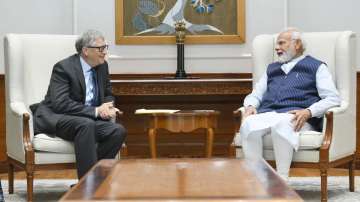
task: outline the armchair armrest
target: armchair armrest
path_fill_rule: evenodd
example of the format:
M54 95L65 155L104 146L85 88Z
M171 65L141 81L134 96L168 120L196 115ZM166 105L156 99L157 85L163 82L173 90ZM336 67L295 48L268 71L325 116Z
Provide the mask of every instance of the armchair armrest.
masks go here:
M323 144L320 148L320 156L328 156L328 160L331 161L351 154L355 152L356 142L356 128L355 124L356 122L355 113L355 109L351 108L348 102L342 101L340 106L329 109L326 113L324 119L324 126L323 133L325 134Z
M19 117L21 117L25 114L30 114L28 115L32 114L30 110L28 110L28 109L24 103L22 102L13 102L11 103L10 104L10 108L13 114Z
M233 111L233 116L235 117L239 117L243 115L245 111L245 108L243 107L238 108L237 110Z
M11 112L7 117L7 145L8 155L20 161L24 160L29 163L33 163L34 150L32 145L32 141L33 132L29 130L32 129L31 125L32 118L32 114L30 110L26 106L23 102L13 102L9 104L10 112Z
M245 111L245 108L243 107L238 108L237 110L233 111L233 116L235 120L235 131L233 132L237 133L239 131L242 121L242 117Z
M234 124L234 135L232 143L230 144L229 151L229 157L236 157L236 146L237 148L236 141L237 137L240 137L239 134L238 135L242 120L242 116L244 112L244 107L241 107L234 111L233 110Z
M348 108L349 107L349 103L345 101L342 101L340 105L341 106L331 108L326 112L333 112L335 114L345 113L345 112Z
M233 111L234 123L234 140L235 142L232 143L232 144L235 149L235 144L237 138L237 137L241 137L238 135L241 125L242 121L242 117L245 111L245 108L243 107L238 108L237 110Z
M323 133L325 134L324 137L322 145L320 148L320 156L322 152L323 151L328 151L329 148L332 140L333 128L333 117L334 113L331 111L329 111L325 113L324 118ZM329 155L325 155L323 156L327 156Z
M240 108L234 111L233 112L233 116L236 117L240 117L242 112L241 112Z
M32 112L26 107L25 103L21 102L12 102L10 105L10 107L12 114L19 118L23 119L18 121L20 122L21 120L23 123L23 129L24 131L26 126L27 128L27 132L29 132L29 140L31 140L34 134L33 133L32 114Z
M120 150L116 158L116 159L120 159L121 158L120 156L126 157L128 154L128 152L126 144L126 139ZM121 120L119 119L123 116L123 112L119 110L117 111L116 112L116 117L111 120L111 121L116 122L116 120Z

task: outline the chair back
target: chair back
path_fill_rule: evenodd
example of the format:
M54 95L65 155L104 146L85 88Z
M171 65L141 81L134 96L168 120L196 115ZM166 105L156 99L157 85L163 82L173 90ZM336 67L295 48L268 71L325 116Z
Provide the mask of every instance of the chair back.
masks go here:
M46 93L50 79L52 69L55 63L75 53L75 41L78 36L72 35L48 35L26 34L8 34L5 38L5 65L6 83L8 103L17 102L24 102L27 106L41 101L44 97Z
M13 158L24 162L24 147L22 133L23 128L22 121L22 117L18 115L26 112L30 114L30 120L29 124L30 130L30 138L33 138L33 128L31 112L28 107L33 103L37 103L44 99L49 83L52 70L55 63L75 53L75 43L77 36L73 35L50 35L28 34L7 34L4 39L5 67L6 120L6 136L7 154Z

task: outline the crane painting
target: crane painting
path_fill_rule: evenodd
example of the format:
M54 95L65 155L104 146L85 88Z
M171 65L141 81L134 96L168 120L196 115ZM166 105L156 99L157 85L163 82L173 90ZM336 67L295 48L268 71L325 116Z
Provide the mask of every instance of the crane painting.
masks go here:
M225 0L177 0L172 6L165 14L166 8L169 4L165 2L169 0L138 0L138 9L133 18L132 23L134 27L138 32L134 35L142 35L148 33L164 35L170 35L174 34L175 30L174 24L180 21L184 22L186 30L192 34L196 34L200 33L204 31L210 31L219 34L224 34L222 30L212 25L208 24L199 24L193 23L184 17L185 8L190 7L195 10L199 17L206 15L211 15L216 8L216 5L220 3ZM151 17L155 18L161 16L161 14L165 16L159 25L152 27L149 26L144 19L144 17Z
M115 0L115 25L116 44L175 44L175 24L180 22L185 24L186 44L211 44L238 43L240 44L245 42L245 0Z

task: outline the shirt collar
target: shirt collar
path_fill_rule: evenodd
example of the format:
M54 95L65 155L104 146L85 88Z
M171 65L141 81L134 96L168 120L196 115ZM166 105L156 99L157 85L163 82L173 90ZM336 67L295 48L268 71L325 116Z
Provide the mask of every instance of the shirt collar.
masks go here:
M281 69L283 70L285 74L288 74L295 65L300 61L306 57L303 55L300 56L295 58L286 63L284 63L281 65Z
M300 61L301 60L305 58L305 55L301 55L301 56L295 58L289 61L288 63L293 63L294 65Z
M82 57L81 55L80 57L80 61L82 68L83 72L86 73L92 69L92 68Z

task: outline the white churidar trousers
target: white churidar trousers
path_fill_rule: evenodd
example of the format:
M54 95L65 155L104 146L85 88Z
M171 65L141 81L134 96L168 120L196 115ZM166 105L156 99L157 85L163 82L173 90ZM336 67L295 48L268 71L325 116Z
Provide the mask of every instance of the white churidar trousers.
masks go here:
M294 148L297 152L299 145L299 132L294 132L294 124L292 120L294 116L293 114L285 113L267 112L249 116L245 119L241 126L240 131L242 143L243 150L245 158L254 159L263 157L263 135L270 134L272 138L274 152L277 170L278 174L282 176L288 176L293 154ZM300 131L304 131L313 130L312 126L308 123L305 124Z

